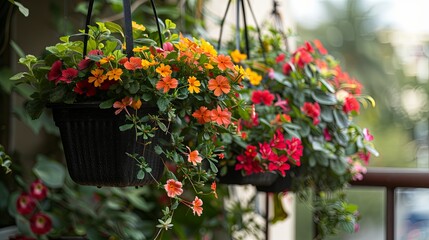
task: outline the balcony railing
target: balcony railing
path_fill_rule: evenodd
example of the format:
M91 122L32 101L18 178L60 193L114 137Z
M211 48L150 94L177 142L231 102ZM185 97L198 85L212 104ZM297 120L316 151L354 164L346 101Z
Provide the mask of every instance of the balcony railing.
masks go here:
M367 173L362 181L357 181L350 183L354 186L382 187L386 188L386 225L385 232L387 240L394 240L395 220L395 189L400 187L409 188L429 188L429 171L425 170L396 168L369 168Z

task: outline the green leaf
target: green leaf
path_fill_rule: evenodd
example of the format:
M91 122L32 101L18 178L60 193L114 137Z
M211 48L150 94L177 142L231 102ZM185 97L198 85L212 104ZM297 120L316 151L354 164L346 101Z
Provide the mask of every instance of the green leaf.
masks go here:
M100 109L107 109L112 108L115 101L115 99L111 99L104 101L99 104Z
M211 170L215 173L216 173L218 172L218 168L217 168L216 164L212 163L214 162L209 161Z
M349 124L348 118L346 114L343 112L336 109L333 113L336 124L341 128L346 128Z
M166 126L163 122L159 121L158 120L158 125L163 132L167 132L168 130Z
M38 155L37 158L37 162L33 169L34 174L44 182L48 187L55 188L60 188L64 185L65 175L65 170L64 166L57 162L53 161L42 155Z
M157 144L154 148L155 152L159 155L160 155L165 152L164 151L159 145L158 145Z
M332 159L330 162L330 168L338 175L343 175L347 170L347 165L344 163L347 161L340 159L336 158L338 159Z
M21 72L19 73L18 73L11 77L10 80L18 80L22 78L29 73L25 72Z
M342 229L346 232L350 233L354 233L354 224L355 226L354 222L341 222L340 225L341 229Z
M378 151L372 147L367 145L366 144L365 149L375 156L378 157L379 155Z
M326 121L327 122L332 122L334 120L333 113L333 108L331 107L326 106L322 105L321 108L321 116L322 120Z
M337 104L337 100L334 94L328 93L326 93L321 90L320 90L317 89L312 92L312 96L314 100L321 104L328 105L333 105Z
M110 30L113 33L118 32L116 33L120 33L124 38L124 35L123 30L121 26L113 22L105 22L104 24L106 28Z
M29 15L29 9L24 6L20 3L16 1L12 1L13 4L16 5L21 13L22 14L26 17L30 16Z
M30 116L33 120L36 119L38 119L42 113L46 103L43 101L38 99L34 99L29 101L24 104L24 107L26 111Z
M324 86L325 86L328 91L332 93L335 93L335 90L333 86L328 82L324 79L319 79L319 80L323 85Z
M161 112L163 112L167 110L168 106L170 103L169 99L165 98L166 97L162 97L158 99L157 104L158 107Z
M166 19L165 21L166 29L174 29L176 28L176 24L171 21L170 19Z
M142 170L139 170L137 175L137 179L141 179L139 180L144 179L145 175L145 171L141 169Z
M125 131L130 129L134 127L134 124L123 124L125 125L121 125L119 128L120 131Z
M3 196L0 199L0 209L6 209L8 205L9 193L9 192L3 182L0 182L0 196Z

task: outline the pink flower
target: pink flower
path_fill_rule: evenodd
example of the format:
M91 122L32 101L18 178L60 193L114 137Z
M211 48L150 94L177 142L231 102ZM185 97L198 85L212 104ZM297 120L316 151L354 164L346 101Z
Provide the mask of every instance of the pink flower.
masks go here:
M275 73L273 68L269 68L268 72L268 76L270 79L274 79L275 77Z
M368 129L366 128L363 129L364 139L367 141L373 141L374 138L373 135L370 134Z
M273 94L272 94L267 90L256 90L252 92L252 94L251 99L254 104L258 104L263 103L268 106L271 105L272 105L274 98L275 98Z
M315 103L305 102L302 108L302 111L308 116L312 118L313 118L313 124L316 125L320 122L319 118L321 109L320 108L319 104L316 101Z
M50 217L42 213L38 213L34 215L33 215L30 220L30 227L32 232L37 235L43 235L48 233L52 228L52 221Z
M31 184L30 189L30 196L40 201L41 200L45 199L48 193L48 188L44 185L40 179L38 179Z
M166 51L174 51L174 48L172 43L170 42L165 42L163 45L163 50Z
M33 198L29 195L25 193L21 193L16 202L16 208L19 213L23 215L25 215L31 213L32 213L36 206L36 204Z
M288 106L288 102L287 99L282 100L279 94L275 95L277 96L277 100L275 104L274 105L279 107L282 108L283 111L286 112L290 110Z
M180 181L177 181L173 179L169 179L165 185L164 184L164 189L166 190L168 197L173 198L182 194L183 193L182 184Z
M305 46L307 51L311 53L314 53L314 50L311 44L312 43L306 42L305 41Z
M325 128L323 131L324 138L326 141L330 141L332 140L332 136L329 132L328 128Z

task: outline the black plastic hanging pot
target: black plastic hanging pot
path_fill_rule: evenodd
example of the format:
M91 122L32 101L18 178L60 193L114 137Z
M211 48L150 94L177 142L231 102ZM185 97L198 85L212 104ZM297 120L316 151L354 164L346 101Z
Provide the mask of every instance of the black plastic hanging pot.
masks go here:
M79 184L85 185L102 186L115 186L119 187L130 186L140 186L152 183L161 177L163 172L164 166L159 155L155 153L154 147L160 144L161 139L166 139L167 135L162 131L158 129L153 138L146 140L140 138L136 139L135 131L131 130L124 131L120 131L119 127L125 123L125 113L123 112L118 115L114 114L115 109L100 109L97 103L80 103L78 104L52 104L49 106L52 110L55 123L59 128L69 173L73 181ZM145 158L146 161L152 169L151 173L153 178L147 173L143 179L137 179L137 175L140 168L136 160L126 155L126 153L137 153ZM158 108L152 107L142 107L138 112L139 116L143 116L149 114L156 114Z
M219 183L223 184L236 185L245 185L249 184L255 186L269 186L273 184L276 180L279 177L277 173L269 172L259 173L248 175L243 175L241 171L236 171L233 167L229 167L226 174L222 176L220 174L218 175Z

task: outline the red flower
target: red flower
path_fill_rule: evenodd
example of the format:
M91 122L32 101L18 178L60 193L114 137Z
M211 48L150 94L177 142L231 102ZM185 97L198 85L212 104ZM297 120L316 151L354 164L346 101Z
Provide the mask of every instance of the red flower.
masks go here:
M266 143L259 143L259 149L260 147L259 151L261 155L261 158L264 159L270 159L272 158L274 153L271 148L270 144Z
M67 68L69 69L62 70L62 74L60 78L54 83L58 83L58 81L61 81L66 83L70 83L73 79L77 77L79 71L73 68Z
M33 215L30 220L30 227L33 233L37 235L43 235L49 232L52 228L52 221L50 217L42 213L38 213L34 215Z
M59 80L59 79L62 75L62 70L61 72L62 64L61 60L56 60L52 65L50 70L47 75L48 80L50 81L54 81L56 84Z
M286 149L286 143L284 137L284 136L280 130L277 130L270 143L270 146L280 150L282 150Z
M92 61L90 59L84 58L86 59L82 59L78 64L78 66L77 64L79 70L84 70L88 68L89 68L90 65Z
M44 185L40 179L38 179L31 184L30 189L30 196L40 201L41 200L45 199L48 193L48 188Z
M245 155L252 158L256 157L257 153L257 148L256 146L248 145L246 148Z
M349 95L345 100L344 106L343 107L343 111L346 113L354 112L359 113L359 110L360 106L358 101L351 95Z
M283 155L278 156L276 155L275 154L275 158L272 159L268 165L268 170L273 171L279 171L283 178L286 174L285 170L286 171L290 169L290 165L287 162L287 156Z
M285 54L283 53L279 54L275 59L276 63L279 63L284 61L285 59Z
M263 103L266 105L272 105L275 96L272 94L267 90L256 90L252 92L252 94L251 99L254 104L258 104Z
M305 46L307 51L311 53L314 53L314 50L312 46L309 42L305 42Z
M264 171L260 165L259 161L258 161L253 157L246 156L245 154L240 154L242 155L238 155L236 159L238 161L235 167L235 170L242 170L242 168L245 172L247 176L248 175L255 173L260 173Z
M313 61L313 58L306 48L301 47L293 54L292 59L292 63L293 63L300 68L302 68L307 64Z
M79 82L78 82L73 90L75 92L81 95L86 94L86 96L91 97L89 96L94 96L96 93L96 89L94 85L88 82L88 80L84 80Z
M283 67L283 71L284 75L289 75L292 70L292 67L290 62L286 62L283 66L282 69Z
M298 166L300 166L300 158L302 157L303 153L303 148L302 143L300 139L294 137L290 140L286 140L286 144L287 152L290 157L295 160L295 164Z
M16 202L16 206L17 210L20 214L25 215L31 213L32 213L36 206L36 204L33 198L29 195L25 193L21 193Z
M305 102L302 108L302 111L308 116L312 118L313 118L313 124L316 125L320 122L319 118L321 109L320 108L319 104L316 101L314 104L309 102Z

